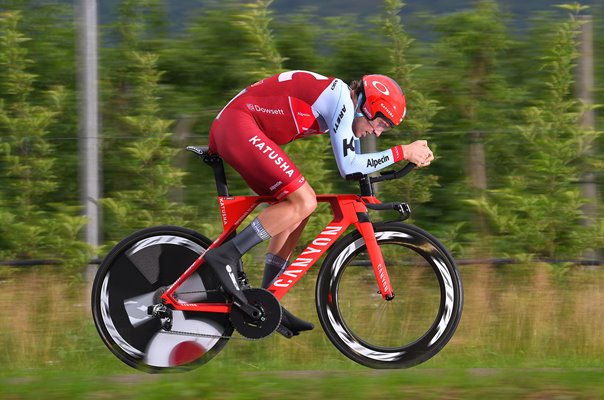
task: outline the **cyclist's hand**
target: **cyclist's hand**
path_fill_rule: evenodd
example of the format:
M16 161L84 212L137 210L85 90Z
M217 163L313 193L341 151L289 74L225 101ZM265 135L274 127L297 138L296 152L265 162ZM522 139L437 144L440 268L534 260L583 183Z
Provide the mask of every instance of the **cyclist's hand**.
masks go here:
M407 145L403 145L403 149L404 155L406 160L417 165L417 167L424 167L429 165L434 160L434 156L432 152L428 146L427 141L423 140L417 140Z

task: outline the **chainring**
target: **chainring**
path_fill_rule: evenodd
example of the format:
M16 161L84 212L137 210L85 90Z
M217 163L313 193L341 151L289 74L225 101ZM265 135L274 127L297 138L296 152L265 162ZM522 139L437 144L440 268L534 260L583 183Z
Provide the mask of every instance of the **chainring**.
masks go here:
M282 311L280 303L270 291L262 288L252 288L243 290L244 295L248 301L248 304L259 309L261 314L258 320L253 319L237 307L233 305L230 315L230 319L236 331L246 338L253 339L260 339L268 336L274 332L280 325L282 316Z

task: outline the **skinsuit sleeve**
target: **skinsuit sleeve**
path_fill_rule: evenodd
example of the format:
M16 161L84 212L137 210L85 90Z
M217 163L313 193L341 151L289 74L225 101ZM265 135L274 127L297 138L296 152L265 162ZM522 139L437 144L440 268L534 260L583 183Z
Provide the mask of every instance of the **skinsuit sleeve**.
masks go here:
M314 106L324 119L328 127L333 151L338 168L342 177L355 173L367 174L378 171L404 159L402 146L397 146L384 151L364 154L360 153L360 141L355 136L352 129L352 125L354 117L354 107L349 88L342 80L336 79L332 89L328 88L320 95Z

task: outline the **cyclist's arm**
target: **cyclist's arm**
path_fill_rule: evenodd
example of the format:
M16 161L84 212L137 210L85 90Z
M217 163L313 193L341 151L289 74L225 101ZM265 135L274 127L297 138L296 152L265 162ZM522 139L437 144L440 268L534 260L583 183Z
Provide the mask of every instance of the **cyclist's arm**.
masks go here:
M354 117L354 107L348 86L337 79L333 89L329 88L321 95L315 104L322 116L332 116L330 120L326 119L334 154L339 171L342 177L355 173L367 174L378 171L404 159L402 146L397 146L387 150L379 152L360 154L360 141L353 135L352 124Z

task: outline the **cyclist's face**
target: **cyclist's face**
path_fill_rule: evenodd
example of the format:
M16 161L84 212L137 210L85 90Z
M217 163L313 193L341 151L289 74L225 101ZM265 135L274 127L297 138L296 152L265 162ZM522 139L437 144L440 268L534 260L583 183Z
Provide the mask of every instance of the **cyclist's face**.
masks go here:
M391 128L389 124L382 118L378 117L373 120L370 120L365 117L356 117L353 123L353 131L356 137L361 138L373 134L378 137L384 132Z
M391 127L389 123L384 119L380 117L378 117L372 120L368 120L369 124L373 127L373 131L375 132L376 136L380 136L381 133L388 131Z

